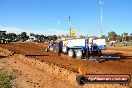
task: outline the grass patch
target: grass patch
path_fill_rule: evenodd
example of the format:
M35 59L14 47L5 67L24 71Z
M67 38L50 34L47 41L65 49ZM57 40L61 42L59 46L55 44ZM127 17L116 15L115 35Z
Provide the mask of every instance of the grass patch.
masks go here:
M11 81L13 79L15 79L10 75L9 75L4 72L0 72L0 88L12 88Z

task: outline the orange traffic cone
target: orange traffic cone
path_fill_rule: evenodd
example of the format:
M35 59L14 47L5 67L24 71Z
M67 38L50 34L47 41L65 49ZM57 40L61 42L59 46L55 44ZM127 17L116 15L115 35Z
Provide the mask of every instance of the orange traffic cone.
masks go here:
M80 75L85 75L85 72L83 70L82 71L80 67L79 70L78 70Z

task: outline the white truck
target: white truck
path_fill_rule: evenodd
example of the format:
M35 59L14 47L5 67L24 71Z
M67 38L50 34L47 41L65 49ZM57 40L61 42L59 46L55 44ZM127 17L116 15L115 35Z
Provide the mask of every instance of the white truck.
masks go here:
M89 54L97 53L97 54L101 53L101 50L105 50L106 48L106 46L105 39L95 39L89 38L85 38L83 39L71 39L59 41L56 45L52 47L54 51L60 53L64 53L68 55L69 57L73 57L75 56L77 58L88 57Z

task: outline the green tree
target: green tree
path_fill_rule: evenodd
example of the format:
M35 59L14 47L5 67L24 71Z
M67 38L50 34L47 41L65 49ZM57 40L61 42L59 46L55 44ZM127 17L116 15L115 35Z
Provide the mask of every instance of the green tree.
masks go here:
M127 38L128 34L129 33L124 32L123 34L125 42L126 40L127 42L127 40L128 36Z
M20 41L21 39L21 34L17 34L19 35L15 35L17 36L17 40Z
M44 34L43 36L42 34L38 36L38 39L43 40L44 38Z
M64 37L68 38L71 36L67 35Z
M102 35L101 38L105 39L106 37L106 35Z
M102 35L101 38L102 39L106 39L104 40L108 42L108 37L106 35Z
M132 33L130 33L130 41L132 41Z
M117 39L115 39L119 42L122 42L122 39L120 35L117 35Z
M37 38L38 40L39 36L38 33L37 35L36 33L35 38Z
M50 35L51 36L47 36L48 40L52 40L52 36Z
M35 34L34 33L30 33L30 37L31 36L35 37Z
M61 39L61 36L59 35L56 37L59 39Z
M16 38L18 36L14 33L7 33L6 35L6 39L7 38L13 39L12 40Z
M55 34L54 36L53 34L52 39L56 41L57 40L57 36Z
M81 35L80 34L79 38L85 38L85 36Z
M124 41L123 34L121 34L121 42Z
M26 32L22 32L21 35L21 39L25 40L24 41L28 39L30 37L26 35L28 34Z
M116 41L117 34L113 31L109 32L108 33L108 37L110 41Z
M66 36L62 35L59 37L63 38Z

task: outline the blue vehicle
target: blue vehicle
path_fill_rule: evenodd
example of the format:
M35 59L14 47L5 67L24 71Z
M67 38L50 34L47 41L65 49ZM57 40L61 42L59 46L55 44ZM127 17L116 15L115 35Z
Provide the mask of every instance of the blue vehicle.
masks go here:
M79 58L85 57L83 58L89 57L89 55L94 53L99 54L101 54L101 50L105 50L106 48L105 39L95 39L89 38L85 38L83 39L71 39L59 41L59 42L55 44L51 44L49 45L53 45L49 47L53 49L52 50L58 53L64 53L68 55L70 57L75 57L81 59Z

